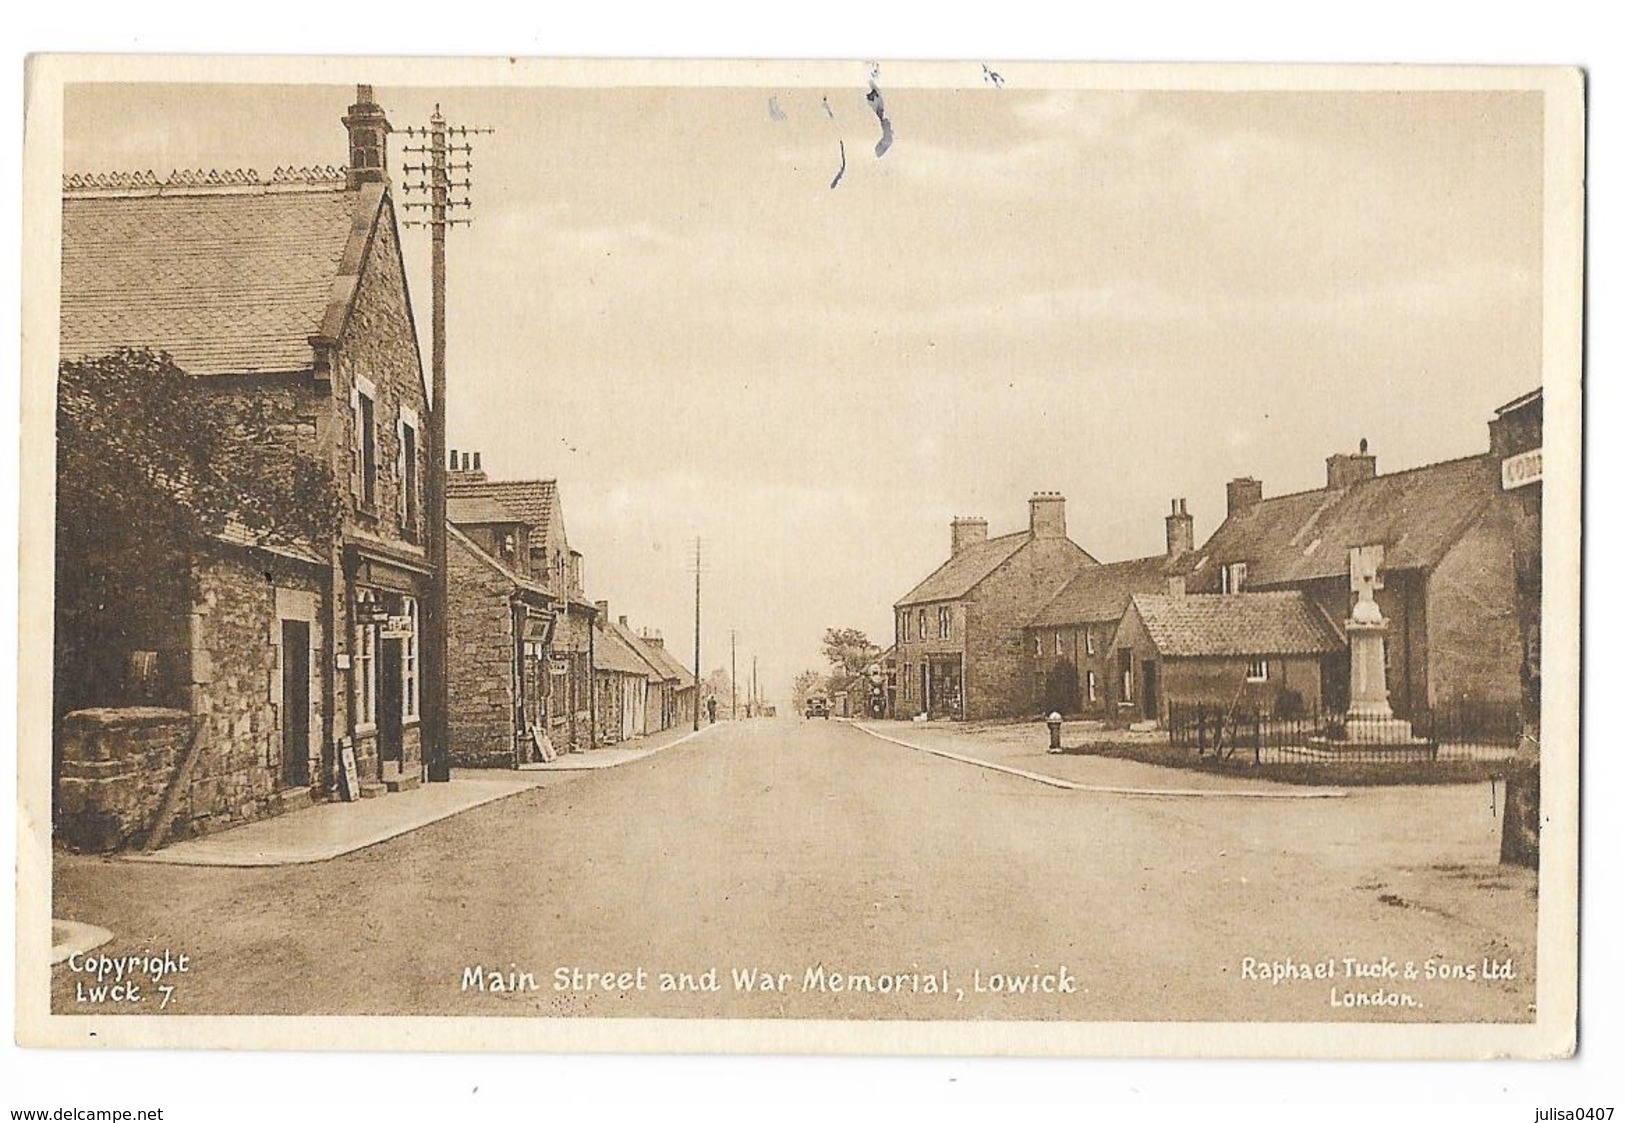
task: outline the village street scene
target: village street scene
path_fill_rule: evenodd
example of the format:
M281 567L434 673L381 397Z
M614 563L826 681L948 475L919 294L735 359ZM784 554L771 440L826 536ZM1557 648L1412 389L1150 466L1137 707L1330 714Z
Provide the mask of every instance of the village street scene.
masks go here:
M1542 697L1541 105L1537 94L1145 93L1027 89L984 66L956 88L895 87L872 65L843 88L400 89L376 85L70 87L63 140L51 766L52 1013L1205 1022L1521 1023L1536 1019Z

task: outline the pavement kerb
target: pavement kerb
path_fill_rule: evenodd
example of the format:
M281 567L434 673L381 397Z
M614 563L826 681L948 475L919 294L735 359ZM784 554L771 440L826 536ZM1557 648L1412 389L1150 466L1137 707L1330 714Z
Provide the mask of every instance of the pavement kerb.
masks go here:
M854 727L873 737L905 748L1007 774L1057 788L1095 794L1158 798L1297 800L1346 798L1348 793L1340 789L1285 791L1154 788L1084 784L989 761L980 758L914 743L882 733L858 721L852 721Z
M704 725L670 741L656 746L630 750L600 749L584 753L560 755L555 761L545 764L522 764L518 770L523 772L576 771L598 770L622 766L674 748L698 737L714 726ZM607 758L601 756L598 762L593 757L600 754L612 754L620 751L626 755Z

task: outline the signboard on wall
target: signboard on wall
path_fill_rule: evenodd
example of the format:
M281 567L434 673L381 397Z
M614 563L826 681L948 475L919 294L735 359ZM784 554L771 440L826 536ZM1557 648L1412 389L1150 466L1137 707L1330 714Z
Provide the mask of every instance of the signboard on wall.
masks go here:
M379 639L387 640L394 639L407 639L414 636L413 617L409 615L390 615L383 621Z
M1542 449L1536 448L1504 459L1501 465L1503 490L1510 490L1540 482L1542 478Z

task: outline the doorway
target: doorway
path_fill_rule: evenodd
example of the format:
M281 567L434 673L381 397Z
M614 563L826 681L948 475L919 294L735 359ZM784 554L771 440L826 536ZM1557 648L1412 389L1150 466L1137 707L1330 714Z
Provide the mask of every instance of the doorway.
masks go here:
M1154 721L1160 719L1158 664L1155 660L1144 660L1142 664L1142 714L1145 719Z
M310 641L310 622L301 620L282 620L281 625L281 731L282 735L280 779L284 788L308 787L310 783L309 756L310 752L311 706L310 676L311 666Z
M386 766L393 763L398 771L403 759L403 639L383 639L379 646L379 665L377 669L379 688L377 704L378 749L380 762Z

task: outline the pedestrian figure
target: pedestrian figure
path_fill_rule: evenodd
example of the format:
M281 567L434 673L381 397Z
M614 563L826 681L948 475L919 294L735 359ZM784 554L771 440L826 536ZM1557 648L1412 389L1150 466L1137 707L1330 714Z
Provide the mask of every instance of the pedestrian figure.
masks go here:
M706 703L709 721L710 723L714 724L716 719L718 704L716 697L714 695L709 697Z

